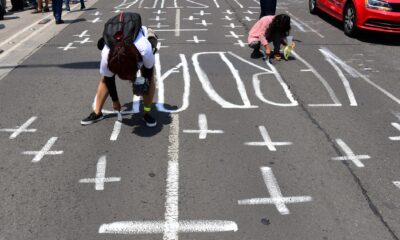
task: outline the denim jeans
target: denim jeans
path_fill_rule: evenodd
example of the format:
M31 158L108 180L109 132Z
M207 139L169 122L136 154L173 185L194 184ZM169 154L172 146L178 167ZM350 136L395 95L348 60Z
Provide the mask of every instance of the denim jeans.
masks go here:
M56 21L60 21L61 19L62 12L62 8L63 0L53 0L52 3L52 7L54 16Z
M70 3L70 0L64 0L66 7L66 8L70 8L70 4L69 6ZM85 7L84 0L80 0L81 8Z

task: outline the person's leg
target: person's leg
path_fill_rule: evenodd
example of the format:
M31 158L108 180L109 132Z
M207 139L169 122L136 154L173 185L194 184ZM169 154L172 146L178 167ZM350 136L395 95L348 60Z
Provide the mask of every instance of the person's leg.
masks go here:
M49 0L45 0L45 4L44 9L45 12L49 12ZM41 1L43 0L39 0Z
M255 50L252 51L254 52L252 52L250 57L254 59L260 58L262 57L262 53L260 51L261 44L260 41L256 40L258 41L253 41L249 43L249 47Z
M108 96L108 91L107 86L106 86L104 77L102 77L99 82L96 93L96 103L94 111L98 116L101 112L105 102Z
M64 0L53 0L52 3L53 12L56 22L56 24L62 24L63 22L61 18L62 10L62 1Z
M85 0L80 0L81 7L81 11L82 10L86 8L84 1Z
M153 100L155 92L155 86L154 75L151 76L153 77L149 80L150 82L149 90L148 94L143 96L144 112L143 119L148 127L154 127L157 125L157 121L152 117L150 113L153 102Z
M70 0L64 0L65 5L66 9L66 11L70 11Z
M269 0L260 0L260 19L265 16L267 15L267 1Z
M274 47L273 55L276 60L280 60L281 58L280 52L281 42L281 34L277 32L276 32L272 34L271 39L273 43Z

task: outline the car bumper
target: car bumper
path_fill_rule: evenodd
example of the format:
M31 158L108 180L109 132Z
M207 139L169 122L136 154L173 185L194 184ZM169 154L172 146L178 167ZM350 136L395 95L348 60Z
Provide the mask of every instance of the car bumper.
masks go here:
M377 31L383 32L400 33L400 12L389 12L369 9L365 8L359 12L358 17L358 27L362 29Z

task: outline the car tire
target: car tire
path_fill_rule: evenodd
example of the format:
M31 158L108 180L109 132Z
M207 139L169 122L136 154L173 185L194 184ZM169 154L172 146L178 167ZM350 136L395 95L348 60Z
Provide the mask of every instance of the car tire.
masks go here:
M344 9L343 14L344 33L348 36L352 37L356 37L355 36L357 32L356 20L357 22L356 10L354 5L352 2L348 2L350 3L347 3Z
M317 14L318 12L317 4L317 0L309 0L309 12L312 14Z

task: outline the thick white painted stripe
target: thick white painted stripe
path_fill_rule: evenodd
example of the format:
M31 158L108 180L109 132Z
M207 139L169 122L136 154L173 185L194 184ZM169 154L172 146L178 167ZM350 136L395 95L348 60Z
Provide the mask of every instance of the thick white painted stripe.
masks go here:
M295 26L302 32L306 32L302 25L300 23L293 19L291 19L291 23Z
M110 182L117 182L121 180L121 178L119 177L105 177L103 178L89 178L81 179L80 178L79 183L96 183L96 181L101 182L105 182L103 183ZM98 190L97 187L96 190ZM102 188L101 190L103 190Z
M47 151L45 155L58 155L63 154L63 151ZM26 155L35 155L41 152L39 151L24 151L23 154Z
M179 115L174 114L171 115L172 121L170 125L169 141L168 152L168 166L166 184L166 189L165 216L165 220L164 233L163 240L178 240L178 221L179 211L178 207L179 201Z
M143 221L139 222L129 221L124 222L117 222L109 224L102 224L99 230L99 233L122 234L159 234L164 232L165 221ZM233 231L235 232L239 229L236 223L231 221L213 220L193 220L191 221L179 221L178 224L179 232L183 233L210 232L224 232Z
M341 104L337 97L332 88L328 83L316 70L313 66L306 61L299 55L294 51L292 51L293 56L297 59L298 59L306 65L308 69L310 69L317 78L324 86L328 92L330 97L334 103L334 105L328 104L309 104L309 106L341 106Z
M310 69L302 69L299 71L304 72L312 72L312 70Z
M400 99L396 97L392 94L372 81L364 75L362 74L358 71L347 64L328 49L324 47L323 47L319 50L331 58L335 60L335 62L339 63L346 71L354 77L359 77L369 84L377 89L390 98L398 104L400 104Z
M180 9L176 9L175 27L175 36L178 37L180 36Z
M122 116L121 112L116 113L118 114L118 118L114 125L114 126L110 139L111 141L115 141L117 140L119 135L121 131L122 125Z
M400 122L400 112L394 111L392 111L392 113Z
M400 189L400 181L393 181L393 184Z
M310 107L340 107L343 105L339 103L337 104L309 104Z
M199 114L198 120L199 124L199 129L202 130L199 135L199 139L206 139L207 135L206 129L207 131L208 129L207 119L205 114Z
M395 141L400 141L400 136L396 136L398 137L389 137L390 140Z
M256 198L240 200L238 202L239 205L257 205L274 204L277 202L281 202L285 204L292 203L297 203L310 202L312 201L312 197L308 196L299 196L295 197L291 197L273 198Z
M12 132L14 133L17 129L6 128L4 129L0 129L0 132ZM36 129L27 129L25 130L21 131L23 132L35 132L38 130Z
M101 180L105 178L106 166L106 156L102 156L98 161L96 168L97 167L95 182L95 189L98 190L104 190L104 181Z
M337 157L333 157L332 160L344 161L345 160L359 160L368 159L372 158L368 155L354 155L356 156L351 156L349 157L345 156Z

